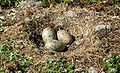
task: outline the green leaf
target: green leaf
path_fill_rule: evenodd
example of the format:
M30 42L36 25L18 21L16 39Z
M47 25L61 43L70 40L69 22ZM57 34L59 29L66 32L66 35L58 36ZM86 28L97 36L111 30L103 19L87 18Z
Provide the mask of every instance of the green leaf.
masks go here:
M8 56L9 60L11 61L15 59L17 55L17 52L10 52Z
M62 63L65 63L66 61L65 57L61 57L60 60Z
M71 70L67 73L74 73L74 70Z
M20 45L17 45L16 43L15 48L20 48Z
M3 46L3 44L0 44L0 52L4 49Z
M9 44L5 44L4 47L5 50L11 50L12 48L13 47Z
M14 37L13 36L9 36L10 40L9 42L12 43L14 42Z
M68 67L68 69L73 69L73 65L71 64L69 64Z
M106 73L116 73L118 71L114 68L109 68Z
M67 3L71 1L72 0L62 0L66 3Z
M30 66L31 62L29 59L25 58L23 59L18 62L20 67L21 67L25 68Z
M116 54L112 54L114 55L110 55L104 58L103 59L102 66L104 69L106 73L120 73L120 57Z

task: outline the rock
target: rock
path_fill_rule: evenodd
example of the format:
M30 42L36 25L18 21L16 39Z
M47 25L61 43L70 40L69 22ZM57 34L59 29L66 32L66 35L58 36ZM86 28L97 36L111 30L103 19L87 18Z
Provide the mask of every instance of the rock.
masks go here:
M97 25L95 29L95 31L98 31L102 29L105 29L110 31L112 28L112 26L110 25Z
M57 40L51 40L51 41L46 43L45 46L45 48L50 49L53 51L57 51L60 52L65 50L65 46L64 43L61 42Z
M55 40L56 39L56 35L54 30L52 28L46 27L48 28L43 29L42 36L43 40L45 43L51 41L51 40Z
M10 16L15 16L16 14L17 13L12 13L14 12L10 13Z
M67 31L63 30L59 30L57 33L58 40L64 43L65 44L71 44L73 40L72 37Z
M0 16L1 21L2 20L5 20L5 16Z
M91 67L88 69L88 73L98 73L98 71L93 67Z
M33 3L35 4L34 5L39 7L43 5L38 1Z
M28 22L32 20L28 17L27 17L23 20L26 22Z
M95 27L95 31L98 38L101 39L105 36L112 30L112 26L110 25L98 25Z

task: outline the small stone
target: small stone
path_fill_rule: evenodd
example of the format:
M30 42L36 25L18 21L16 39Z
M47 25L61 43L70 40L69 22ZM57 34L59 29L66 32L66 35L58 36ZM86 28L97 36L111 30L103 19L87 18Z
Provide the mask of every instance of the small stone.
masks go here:
M57 33L58 40L64 43L65 44L71 44L73 40L72 37L67 31L63 30L59 30Z
M43 40L45 43L51 41L51 40L55 40L56 39L56 35L54 30L52 28L46 27L48 28L43 29L42 36Z
M112 28L112 26L110 25L97 25L95 29L95 31L98 31L102 29L111 30Z
M1 21L2 20L5 20L5 17L4 16L0 16Z
M112 26L110 25L98 25L95 27L95 31L98 38L101 39L105 36L112 30Z
M88 73L98 73L98 71L93 67L91 67L88 69Z
M38 1L39 2L34 2L34 5L39 7L40 5L41 7L41 3Z
M26 22L28 22L32 20L28 17L27 17L23 20Z
M64 43L61 42L57 40L51 40L51 41L46 43L45 46L45 48L50 49L53 51L57 51L60 52L65 50L65 46Z
M10 13L10 16L15 16L17 14L15 13Z

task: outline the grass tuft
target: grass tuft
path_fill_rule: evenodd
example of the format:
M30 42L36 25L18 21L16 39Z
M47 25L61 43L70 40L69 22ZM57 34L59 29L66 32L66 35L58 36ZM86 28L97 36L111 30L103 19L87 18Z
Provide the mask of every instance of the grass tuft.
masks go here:
M103 57L102 66L104 69L106 73L120 73L120 58L117 54L113 54L108 56L104 58Z
M0 6L3 8L5 8L18 5L21 0L0 0Z
M73 65L71 64L66 64L67 60L65 57L62 57L57 60L48 60L46 63L46 67L45 65L46 68L45 73L73 73L74 71Z

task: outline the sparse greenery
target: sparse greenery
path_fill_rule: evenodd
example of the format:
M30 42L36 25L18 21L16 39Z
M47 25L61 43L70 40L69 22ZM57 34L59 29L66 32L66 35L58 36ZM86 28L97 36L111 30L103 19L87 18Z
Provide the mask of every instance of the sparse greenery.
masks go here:
M0 65L3 63L5 63L3 68L1 65L0 70L1 73L7 72L11 73L21 71L21 72L25 72L26 68L29 68L31 64L32 65L35 65L33 64L32 63L32 59L24 55L24 53L18 51L13 48L18 48L18 44L17 47L14 43L14 37L9 35L8 34L8 38L5 39L9 41L5 42L1 42L0 45L0 60L1 64ZM45 73L73 73L74 71L73 65L71 64L67 64L67 59L64 57L62 57L57 60L49 60L47 61L45 66L43 66L47 69L45 69ZM40 73L42 68L42 65L41 64L37 64L34 68L35 68L35 73ZM11 65L9 68L7 64Z
M38 65L34 65L35 73L40 73L41 72L41 68L42 68L41 64L36 64Z
M67 3L71 1L72 0L40 0L41 3L43 7L49 7L52 3L52 5L56 5L57 3L61 3L62 2Z
M110 6L115 5L120 6L120 0L108 0L105 4L105 5Z
M18 3L22 0L0 0L0 6L4 8L5 7L9 7L14 6L18 4L20 4Z
M45 69L44 73L74 73L74 68L72 64L68 63L67 64L67 59L64 57L60 57L59 59L55 60L47 60L44 66L45 68ZM38 63L40 64L34 65L34 67L35 73L41 73L43 65L42 67L42 64Z
M24 58L20 59L22 58L19 59L18 64L19 68L24 70L24 68L26 68L30 66L31 64L31 60L29 58L25 57Z
M106 6L115 5L120 6L120 0L73 0L75 2L81 2L94 3L103 2L104 4L104 1ZM41 3L43 7L49 7L52 3L52 5L56 5L58 3L68 3L72 1L72 0L40 0Z
M10 73L13 72L11 73L19 71L24 72L26 68L30 66L32 62L32 59L29 58L24 55L24 53L21 53L12 49L14 48L12 45L14 41L14 37L13 36L9 36L9 41L6 43L0 43L0 62L2 62L1 65L3 62L7 63L4 65L4 67L0 67L0 73L3 72L3 73L7 71L8 72ZM8 64L10 64L11 66L12 67L14 68L8 68L7 69L7 65L5 65ZM16 65L14 66L12 66L13 65L10 63L14 63Z
M73 73L74 71L73 65L71 64L66 64L66 58L64 57L62 57L58 60L48 60L46 64L46 69L45 73Z
M110 6L115 5L120 6L120 0L75 0L74 1L81 2L85 2L89 3L87 2L94 3L101 2L105 4L103 5Z
M116 55L110 55L104 58L103 59L102 66L104 69L106 73L120 73L120 57L119 56L115 54Z
M50 5L54 5L53 6L59 3L67 3L71 2L73 0L43 0L39 0L42 6L45 7L49 7ZM4 8L5 7L9 7L18 5L21 0L0 0L0 6ZM106 1L105 5L116 5L120 6L120 1L118 0L109 0L107 1ZM106 0L74 0L73 1L78 2L102 2Z
M99 2L103 0L76 0L74 1L86 2Z

